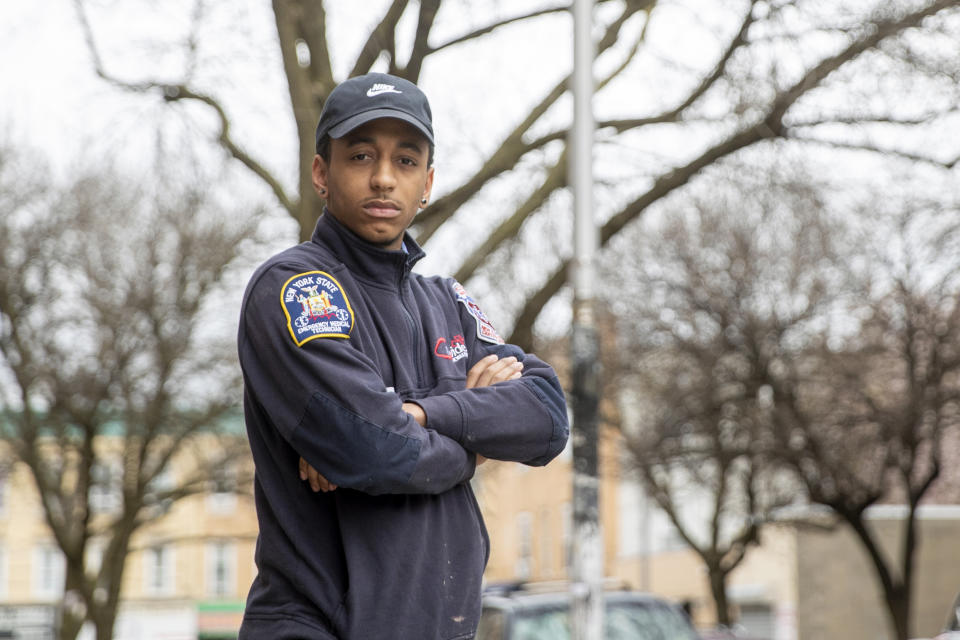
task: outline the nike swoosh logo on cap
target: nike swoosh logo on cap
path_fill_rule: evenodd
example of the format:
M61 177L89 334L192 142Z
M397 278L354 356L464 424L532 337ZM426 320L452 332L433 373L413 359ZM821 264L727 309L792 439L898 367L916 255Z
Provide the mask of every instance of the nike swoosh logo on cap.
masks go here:
M367 91L366 95L369 97L373 97L387 93L403 93L400 91L395 89L394 85L378 83L374 85Z

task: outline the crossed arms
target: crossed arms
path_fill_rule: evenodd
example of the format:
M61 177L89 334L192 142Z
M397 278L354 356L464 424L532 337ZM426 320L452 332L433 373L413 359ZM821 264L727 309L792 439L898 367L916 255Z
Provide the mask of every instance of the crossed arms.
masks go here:
M561 452L569 435L563 390L553 369L540 359L510 344L495 344L477 336L477 318L442 285L418 289L422 304L439 306L461 317L446 317L444 322L459 324L473 360L460 387L449 374L444 380L446 390L407 402L385 384L376 361L362 347L363 333L347 338L323 336L297 343L289 332L289 317L275 295L291 277L298 275L298 267L278 263L257 273L245 298L238 343L252 428L280 434L290 449L275 452L276 461L294 452L291 463L300 465L301 475L317 490L321 490L321 473L327 489L337 486L372 494L437 494L472 478L478 459L491 458L541 466Z
M518 379L522 376L523 364L514 356L508 356L501 359L495 354L490 354L477 362L468 372L465 388L469 389L489 386L502 382ZM299 469L300 479L308 482L314 492L328 492L337 489L337 485L331 482L314 468L301 456L299 460ZM403 411L410 415L422 428L427 426L428 418L422 407L414 402L403 402L402 407ZM477 454L476 465L483 464L487 459L481 455Z

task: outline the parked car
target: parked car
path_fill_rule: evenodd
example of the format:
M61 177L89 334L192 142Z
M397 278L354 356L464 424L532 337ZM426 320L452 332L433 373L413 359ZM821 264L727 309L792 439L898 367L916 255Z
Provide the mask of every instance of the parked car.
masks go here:
M484 594L482 616L475 640L569 640L571 636L570 627L570 594L565 588L543 588L533 583L490 589ZM604 640L700 640L689 619L680 607L653 595L624 590L604 592L605 607Z
M960 593L958 593L954 601L943 630L944 631L943 638L960 638Z

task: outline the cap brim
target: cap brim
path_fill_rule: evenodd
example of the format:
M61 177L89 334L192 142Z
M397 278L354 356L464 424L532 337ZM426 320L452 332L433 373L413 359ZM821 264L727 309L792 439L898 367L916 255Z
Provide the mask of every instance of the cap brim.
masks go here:
M330 128L327 135L332 138L340 138L362 125L373 120L384 118L392 118L401 120L410 124L420 131L428 140L430 144L434 144L433 134L425 125L416 118L404 112L393 109L375 109L354 115Z

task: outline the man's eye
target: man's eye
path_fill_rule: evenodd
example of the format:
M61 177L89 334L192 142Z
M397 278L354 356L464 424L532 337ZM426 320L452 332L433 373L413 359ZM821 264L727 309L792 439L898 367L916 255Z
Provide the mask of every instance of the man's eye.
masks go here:
M369 154L365 153L356 153L358 154L354 154L353 158L356 160L364 160L370 158Z
M414 166L417 164L415 160L411 158L403 157L405 158L400 158L400 163L405 165Z

